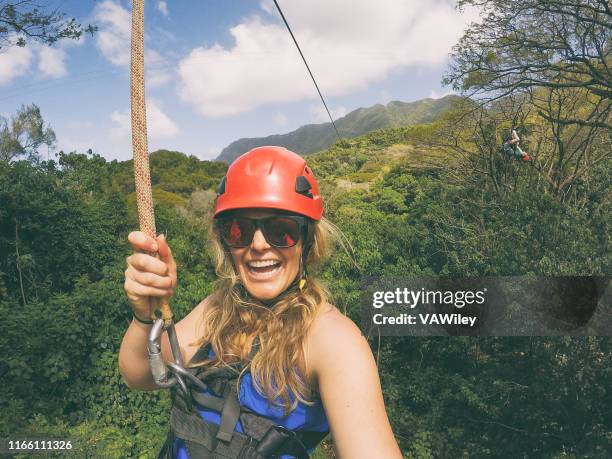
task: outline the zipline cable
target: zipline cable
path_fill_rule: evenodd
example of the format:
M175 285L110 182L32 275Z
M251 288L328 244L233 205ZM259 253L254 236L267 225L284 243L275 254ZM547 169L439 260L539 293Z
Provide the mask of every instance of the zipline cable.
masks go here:
M294 42L313 82L323 104L339 140L342 141L343 139L340 135L332 116L330 112L323 96L320 90L315 78L299 45L293 33L291 28L288 23L277 1L278 0L273 0L276 7L280 15Z

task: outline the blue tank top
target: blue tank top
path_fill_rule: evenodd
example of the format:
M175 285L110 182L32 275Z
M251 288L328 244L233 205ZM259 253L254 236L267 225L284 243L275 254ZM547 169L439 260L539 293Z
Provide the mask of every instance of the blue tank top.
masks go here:
M289 430L304 430L320 432L329 432L329 425L320 399L314 400L314 405L308 405L298 402L297 407L285 418L282 407L270 404L268 399L259 393L254 386L251 374L247 372L242 376L240 384L239 399L241 406L245 406L253 411L270 419ZM197 406L197 410L203 420L220 425L220 413ZM177 438L173 446L173 457L179 459L189 459L183 439ZM234 430L240 433L244 433L239 419ZM293 459L295 456L282 455L280 459ZM204 393L215 395L212 391L208 390ZM210 349L209 357L215 354ZM309 450L310 454L314 450Z

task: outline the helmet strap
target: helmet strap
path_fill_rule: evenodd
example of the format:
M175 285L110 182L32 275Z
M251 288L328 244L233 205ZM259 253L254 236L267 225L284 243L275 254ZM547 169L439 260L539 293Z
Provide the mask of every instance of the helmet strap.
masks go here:
M307 281L307 261L310 250L314 242L314 225L312 221L308 221L304 241L302 252L300 259L300 270L298 274L298 286L300 291L303 291L306 285Z

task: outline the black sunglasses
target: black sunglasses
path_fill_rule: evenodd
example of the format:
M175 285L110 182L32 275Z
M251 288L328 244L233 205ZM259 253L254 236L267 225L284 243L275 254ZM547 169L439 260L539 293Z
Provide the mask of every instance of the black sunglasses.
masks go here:
M277 248L287 248L295 246L304 234L308 224L307 218L302 216L285 215L278 215L259 219L231 216L218 218L216 224L220 235L224 243L231 248L243 248L251 245L254 235L257 229L261 229L263 236L270 245Z

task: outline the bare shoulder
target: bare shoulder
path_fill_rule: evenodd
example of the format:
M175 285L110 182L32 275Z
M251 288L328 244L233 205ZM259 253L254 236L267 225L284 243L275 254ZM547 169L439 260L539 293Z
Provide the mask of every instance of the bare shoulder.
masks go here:
M332 305L327 304L319 314L310 329L306 340L308 366L313 376L317 376L329 366L333 366L338 359L346 359L353 360L363 358L368 359L372 357L370 347L358 326L348 317Z
M335 306L328 303L323 307L321 311L317 316L311 328L309 335L318 340L322 340L344 338L348 339L356 337L362 336L361 332L357 326L350 318L345 315Z

